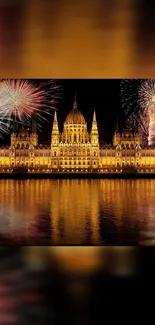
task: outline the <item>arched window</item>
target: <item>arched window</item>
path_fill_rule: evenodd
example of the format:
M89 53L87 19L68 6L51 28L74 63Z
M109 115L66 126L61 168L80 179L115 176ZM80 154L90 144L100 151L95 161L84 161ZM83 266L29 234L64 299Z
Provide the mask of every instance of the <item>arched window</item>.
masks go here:
M56 151L54 151L54 157L56 157Z
M74 135L74 142L76 142L76 135Z
M98 156L97 155L96 151L94 151L94 157Z

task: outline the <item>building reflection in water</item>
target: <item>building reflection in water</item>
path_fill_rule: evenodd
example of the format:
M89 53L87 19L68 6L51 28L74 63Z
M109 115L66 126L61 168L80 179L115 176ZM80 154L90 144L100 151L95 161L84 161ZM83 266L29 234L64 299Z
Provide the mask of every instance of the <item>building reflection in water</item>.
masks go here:
M49 245L50 244L80 244L133 245L143 242L144 244L150 233L150 226L152 229L151 236L151 240L155 240L153 232L155 221L155 180L0 180L0 227L2 235L14 237L18 240L26 239L29 244L33 243Z

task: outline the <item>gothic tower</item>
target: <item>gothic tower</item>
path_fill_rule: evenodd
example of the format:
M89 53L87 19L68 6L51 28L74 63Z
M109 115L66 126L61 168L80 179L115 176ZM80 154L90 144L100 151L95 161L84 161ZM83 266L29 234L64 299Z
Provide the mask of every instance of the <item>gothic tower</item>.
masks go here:
M51 138L51 148L55 147L56 148L59 144L59 132L58 123L57 116L57 112L55 111L54 115L54 119L53 124Z
M94 168L98 168L99 166L99 138L98 127L96 117L96 112L94 111L92 126L90 138L91 138L92 152L93 159L92 160L92 167Z
M113 138L113 145L116 146L120 144L120 136L119 129L118 118L117 120L115 130Z
M98 149L99 143L99 136L97 122L96 117L96 113L94 110L93 120L91 132L91 143L93 147L97 147Z
M17 124L14 120L13 124L11 136L11 146L13 147L14 146L15 148L16 144L17 130Z
M57 117L57 113L55 110L54 117L52 130L51 139L51 146L52 162L52 167L57 168L58 168L59 162L59 130Z
M30 137L30 142L35 148L38 144L38 138L36 126L36 121L34 118L32 121L32 127Z

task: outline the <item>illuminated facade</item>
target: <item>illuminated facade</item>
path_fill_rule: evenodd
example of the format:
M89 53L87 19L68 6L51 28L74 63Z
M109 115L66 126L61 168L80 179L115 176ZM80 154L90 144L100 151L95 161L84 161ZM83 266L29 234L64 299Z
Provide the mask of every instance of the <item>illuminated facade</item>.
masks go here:
M131 169L135 168L140 172L155 172L155 149L153 146L143 147L139 135L133 133L131 129L124 130L120 133L117 125L113 138L113 144L111 145L100 146L96 114L94 111L91 132L88 132L87 125L84 117L77 107L76 97L74 100L73 109L70 111L65 120L62 133L59 132L57 114L55 111L51 137L51 146L43 146L38 144L38 137L35 122L32 123L32 128L30 132L28 130L22 129L18 132L14 129L11 135L11 147L0 147L0 172L11 172L15 169L25 168L29 172L94 172L121 172L125 169Z

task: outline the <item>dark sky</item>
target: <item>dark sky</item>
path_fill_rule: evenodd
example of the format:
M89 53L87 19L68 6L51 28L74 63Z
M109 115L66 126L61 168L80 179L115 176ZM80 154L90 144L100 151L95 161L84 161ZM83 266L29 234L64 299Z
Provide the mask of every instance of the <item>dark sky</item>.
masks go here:
M78 109L82 112L87 122L89 132L91 127L94 108L96 111L96 113L100 136L100 140L110 143L112 140L113 133L117 118L119 117L120 125L122 119L120 97L120 80L118 79L76 79L65 79L61 80L56 80L56 83L61 86L62 91L62 97L57 105L58 113L57 111L60 132L62 132L63 124L67 115L73 106L74 95L76 91L78 105ZM50 143L51 136L51 132L53 120L53 115L49 119L49 123L42 124L42 133L39 132L39 143ZM3 144L10 143L10 138L5 136L5 138L2 142ZM43 80L39 80L39 84L40 82Z
M72 79L67 80L62 80L56 81L62 86L63 92L63 97L58 106L58 120L60 128L60 131L62 131L64 121L67 115L73 106L74 95L75 91L77 95L78 108L83 114L88 124L88 129L90 130L92 122L94 108L96 111L97 119L101 141L111 142L113 134L115 124L118 116L121 124L122 113L121 115L120 92L120 79L97 79L99 80L91 79L80 79L78 80ZM49 125L45 127L46 132L51 132L51 122ZM45 134L42 134L40 138L45 138Z

